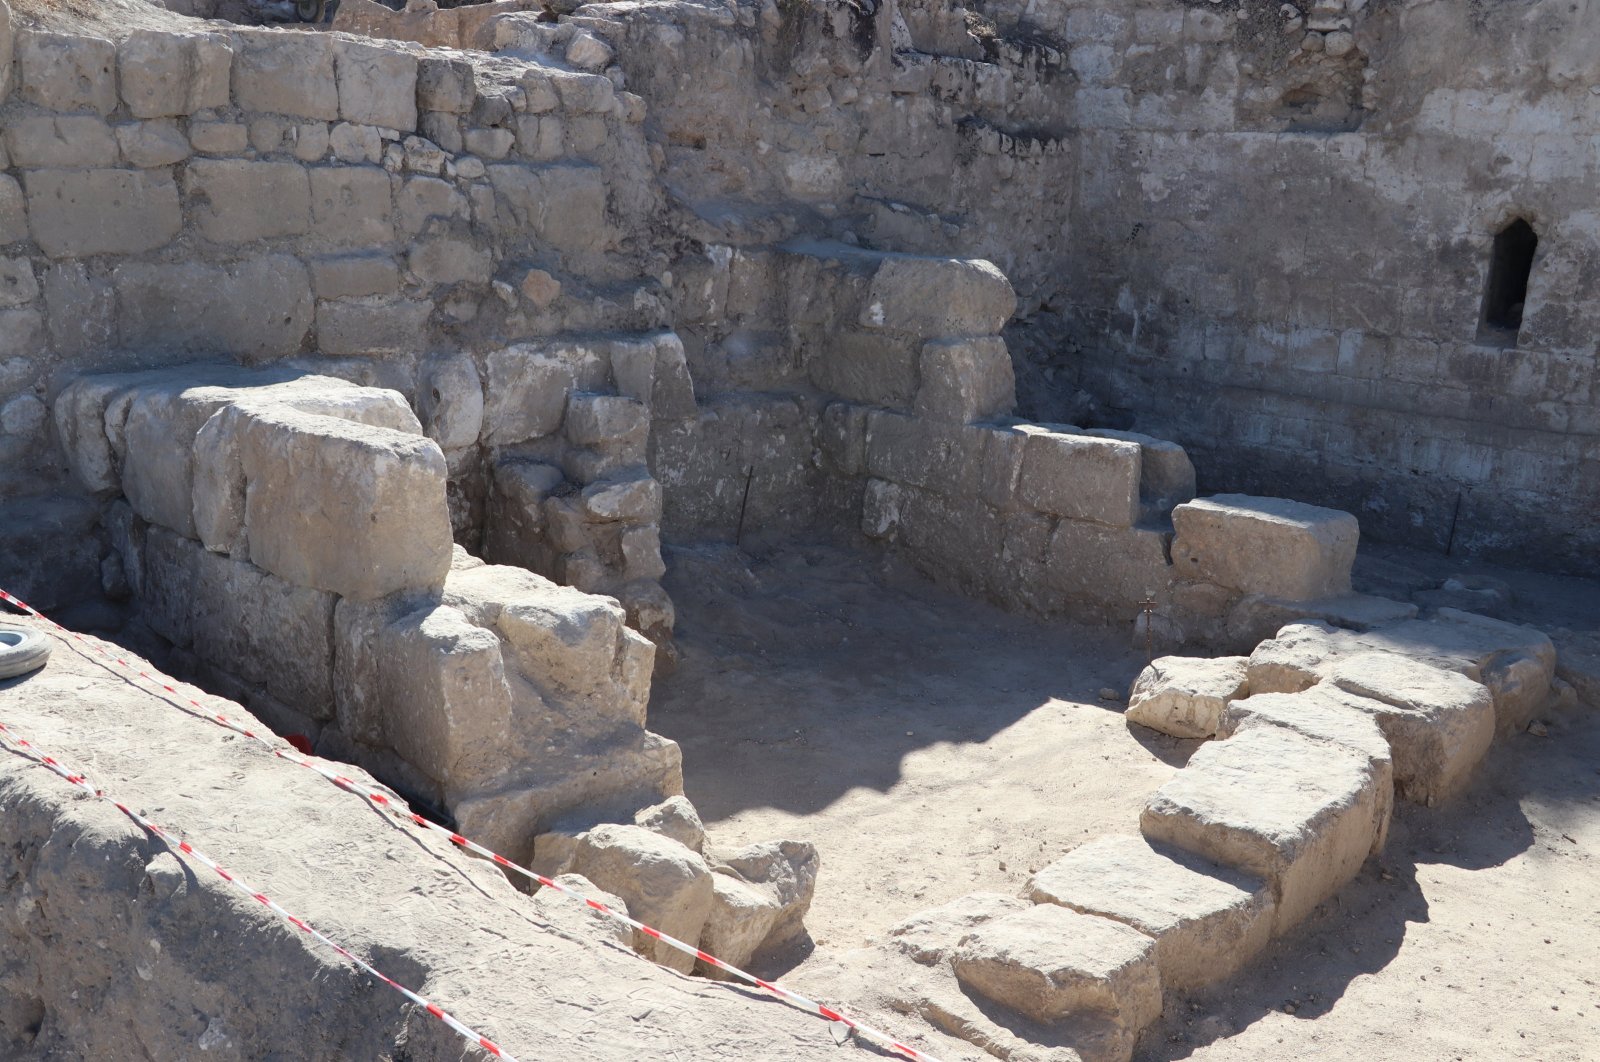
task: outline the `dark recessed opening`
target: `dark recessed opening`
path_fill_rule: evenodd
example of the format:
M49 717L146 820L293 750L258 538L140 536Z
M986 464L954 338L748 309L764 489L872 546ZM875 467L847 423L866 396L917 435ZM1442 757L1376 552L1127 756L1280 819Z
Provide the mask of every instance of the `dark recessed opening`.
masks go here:
M1509 224L1495 237L1483 307L1477 338L1480 342L1505 347L1515 346L1522 322L1529 278L1538 241L1537 235L1526 220L1519 218Z

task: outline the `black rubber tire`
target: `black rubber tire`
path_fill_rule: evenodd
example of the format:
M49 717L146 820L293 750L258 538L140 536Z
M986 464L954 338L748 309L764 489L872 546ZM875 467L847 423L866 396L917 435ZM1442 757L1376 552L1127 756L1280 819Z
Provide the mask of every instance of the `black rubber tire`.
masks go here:
M0 679L7 679L28 673L43 667L48 660L52 647L51 641L39 632L31 628L0 623Z
M295 11L297 19L304 23L317 23L323 21L328 0L295 0Z

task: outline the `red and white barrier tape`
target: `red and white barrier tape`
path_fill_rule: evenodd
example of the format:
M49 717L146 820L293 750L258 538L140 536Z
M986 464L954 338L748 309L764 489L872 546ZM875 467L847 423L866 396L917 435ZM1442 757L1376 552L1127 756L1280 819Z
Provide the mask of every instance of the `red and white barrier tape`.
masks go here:
M164 701L186 712L258 742L275 756L317 773L336 786L417 827L446 837L452 844L492 861L503 869L578 900L597 911L679 951L692 956L801 1009L846 1026L856 1034L918 1062L940 1062L932 1055L899 1041L891 1035L815 1001L776 982L767 981L564 886L410 810L399 806L386 794L362 787L350 778L311 761L190 698L177 690L170 679L156 671L143 671L80 634L58 624L2 588L0 599L13 605L161 689L165 694L186 700L187 705ZM374 971L376 975L403 992L403 988Z
M166 845L169 850L186 855L213 871L221 878L292 925L342 956L367 974L383 982L442 1022L471 1044L478 1046L496 1058L516 1062L512 1055L435 1004L386 975L232 873L195 846L179 838L90 783L83 773L74 772L0 721L0 744L42 765L92 797L107 801L128 818Z

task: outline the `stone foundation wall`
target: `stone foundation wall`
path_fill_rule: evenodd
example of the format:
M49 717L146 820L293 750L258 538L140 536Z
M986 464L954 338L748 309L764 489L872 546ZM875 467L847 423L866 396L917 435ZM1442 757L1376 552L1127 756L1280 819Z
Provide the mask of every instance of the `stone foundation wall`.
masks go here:
M617 602L558 585L521 568L488 566L452 544L446 496L447 459L397 392L284 371L252 372L230 366L186 367L162 372L83 377L57 399L57 423L77 475L105 497L113 551L104 564L107 587L137 600L143 621L174 646L189 672L237 698L280 733L300 734L325 756L365 765L412 799L451 816L460 829L498 849L525 858L538 832L566 819L626 816L682 789L678 747L644 729L655 646L629 627Z

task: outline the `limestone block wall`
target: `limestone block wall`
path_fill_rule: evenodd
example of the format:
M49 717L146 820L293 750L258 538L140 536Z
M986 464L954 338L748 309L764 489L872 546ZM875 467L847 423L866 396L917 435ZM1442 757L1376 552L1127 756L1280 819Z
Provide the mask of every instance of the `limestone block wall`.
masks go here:
M452 544L446 496L447 460L399 393L283 370L256 372L220 365L78 379L61 394L55 415L77 475L106 501L114 551L107 561L106 584L137 599L141 615L210 686L231 693L280 732L301 734L323 755L365 765L409 797L449 814L463 830L508 852L527 854L536 833L565 817L622 816L682 790L678 747L644 729L654 646L626 625L626 613L615 601L558 585L520 568L488 566Z
M1024 413L1035 419L1133 430L1178 441L1197 457L1205 489L1277 493L1353 511L1381 538L1575 570L1593 569L1597 480L1594 307L1583 293L1600 262L1592 205L1600 174L1594 152L1592 4L1529 0L1479 7L1420 3L1292 4L985 0L957 13L938 4L885 3L871 16L849 5L713 10L688 4L582 8L572 21L610 35L631 88L650 101L649 132L662 147L666 179L693 209L684 261L723 245L744 249L804 230L883 249L988 259L1012 279L1021 303L1011 337ZM1520 217L1540 236L1516 345L1478 339L1495 234Z
M221 359L252 365L294 361L327 375L394 388L406 396L446 455L453 533L475 552L484 544L493 467L561 427L570 391L581 381L588 408L632 397L648 419L692 416L695 401L681 353L663 328L670 315L638 239L655 197L639 98L620 90L604 68L428 53L418 46L330 35L197 24L193 32L137 31L117 41L12 28L7 18L0 90L0 268L7 292L0 299L0 497L50 497L76 489L46 405L77 373ZM654 512L634 516L626 564L613 535L571 563L540 566L550 576L623 596L635 621L664 643L671 633L671 607L660 590ZM611 418L591 423L558 466L573 488L646 474L635 425ZM586 341L582 372L550 374L545 364ZM6 523L19 534L48 515L41 501ZM83 571L50 573L61 584L93 585L92 563ZM555 414L533 424L519 404L549 403ZM533 564L526 551L507 549L501 559Z

